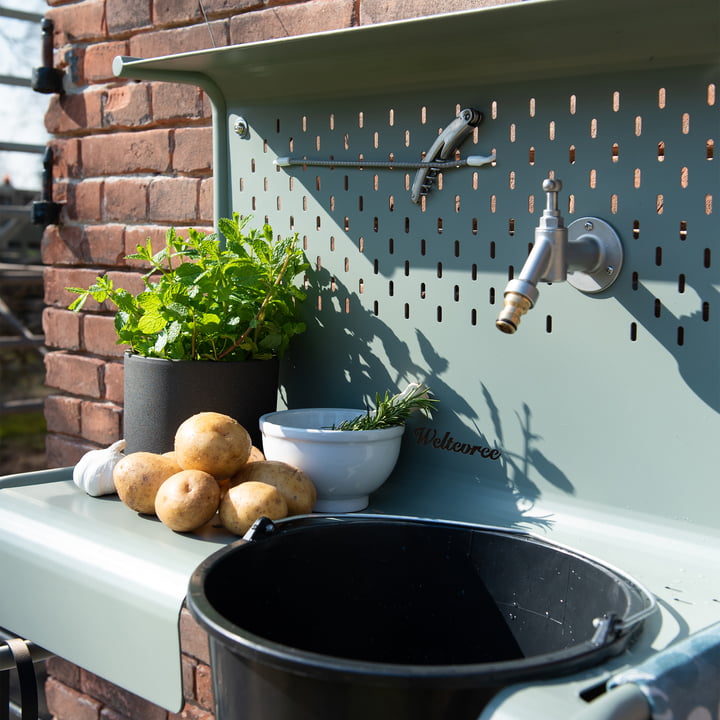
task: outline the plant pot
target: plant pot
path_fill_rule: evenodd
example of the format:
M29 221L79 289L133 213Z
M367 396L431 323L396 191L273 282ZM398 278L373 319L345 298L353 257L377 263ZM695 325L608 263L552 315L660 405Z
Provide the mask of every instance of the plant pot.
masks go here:
M248 430L255 446L262 447L258 422L261 415L275 410L277 406L279 363L277 359L238 362L182 361L143 357L126 353L124 361L124 436L126 440L126 453L141 451L162 453L173 449L175 432L182 421L199 412L212 411L230 415Z

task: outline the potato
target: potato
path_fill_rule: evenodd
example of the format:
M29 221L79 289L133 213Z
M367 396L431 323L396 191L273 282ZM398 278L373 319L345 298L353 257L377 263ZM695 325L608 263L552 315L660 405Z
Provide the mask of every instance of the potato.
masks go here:
M250 481L262 482L276 487L284 497L288 507L288 515L295 515L311 513L317 498L316 488L307 474L295 467L280 461L269 461L265 460L246 464L231 478L230 487Z
M227 530L236 535L244 535L247 531L258 518L263 516L276 520L286 517L288 513L287 503L278 489L265 483L249 481L230 488L221 500L219 510L219 517L222 524Z
M177 461L182 469L195 469L202 470L212 475L219 481L231 476L243 465L247 462L251 452L252 444L249 433L234 419L224 414L213 412L201 412L185 420L179 427L175 436L174 447Z
M265 456L262 451L258 448L252 445L250 455L247 461L248 463L262 461L266 460Z
M169 528L178 532L188 532L196 529L208 522L217 511L220 500L220 487L213 476L201 470L183 470L167 478L159 488L155 500L155 514Z
M115 466L113 470L113 482L120 498L123 503L136 512L146 514L155 514L155 497L160 486L167 478L181 470L179 466L173 459L158 454L142 451L138 451L122 458Z

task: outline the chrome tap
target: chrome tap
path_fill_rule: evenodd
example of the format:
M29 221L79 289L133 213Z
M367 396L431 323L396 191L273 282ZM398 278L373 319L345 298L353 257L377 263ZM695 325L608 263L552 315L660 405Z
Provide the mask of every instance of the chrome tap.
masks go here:
M558 208L558 193L562 188L562 182L558 179L549 178L543 181L543 190L546 194L546 206L535 230L533 247L519 275L508 282L504 294L504 305L496 321L496 328L509 335L516 332L522 316L536 304L539 294L537 286L540 281L550 283L567 281L582 292L595 293L605 289L614 282L620 270L623 257L622 245L615 231L605 221L595 218L580 218L566 227Z

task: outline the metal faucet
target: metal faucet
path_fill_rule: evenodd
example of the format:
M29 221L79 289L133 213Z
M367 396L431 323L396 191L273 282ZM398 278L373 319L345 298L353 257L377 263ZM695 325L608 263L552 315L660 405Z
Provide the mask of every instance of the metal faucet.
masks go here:
M611 226L597 218L582 218L565 227L563 218L558 209L558 193L562 188L562 182L558 179L549 178L543 181L543 190L546 194L546 206L535 230L533 247L519 275L508 282L504 294L504 305L496 321L496 328L509 335L516 332L522 316L536 304L539 294L537 287L539 282L553 283L567 281L575 287L585 293L597 293L609 287L617 278L622 264L623 254L622 245L619 238Z

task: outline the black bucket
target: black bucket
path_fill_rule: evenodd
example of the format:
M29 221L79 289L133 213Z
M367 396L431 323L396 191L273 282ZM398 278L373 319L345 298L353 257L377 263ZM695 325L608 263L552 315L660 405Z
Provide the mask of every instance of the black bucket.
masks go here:
M558 676L589 667L623 651L655 606L652 597L630 578L581 554L522 533L444 522L382 516L355 515L351 516L304 516L274 523L262 518L248 536L212 555L193 573L188 599L191 613L209 633L217 720L474 720L496 692L511 683Z

